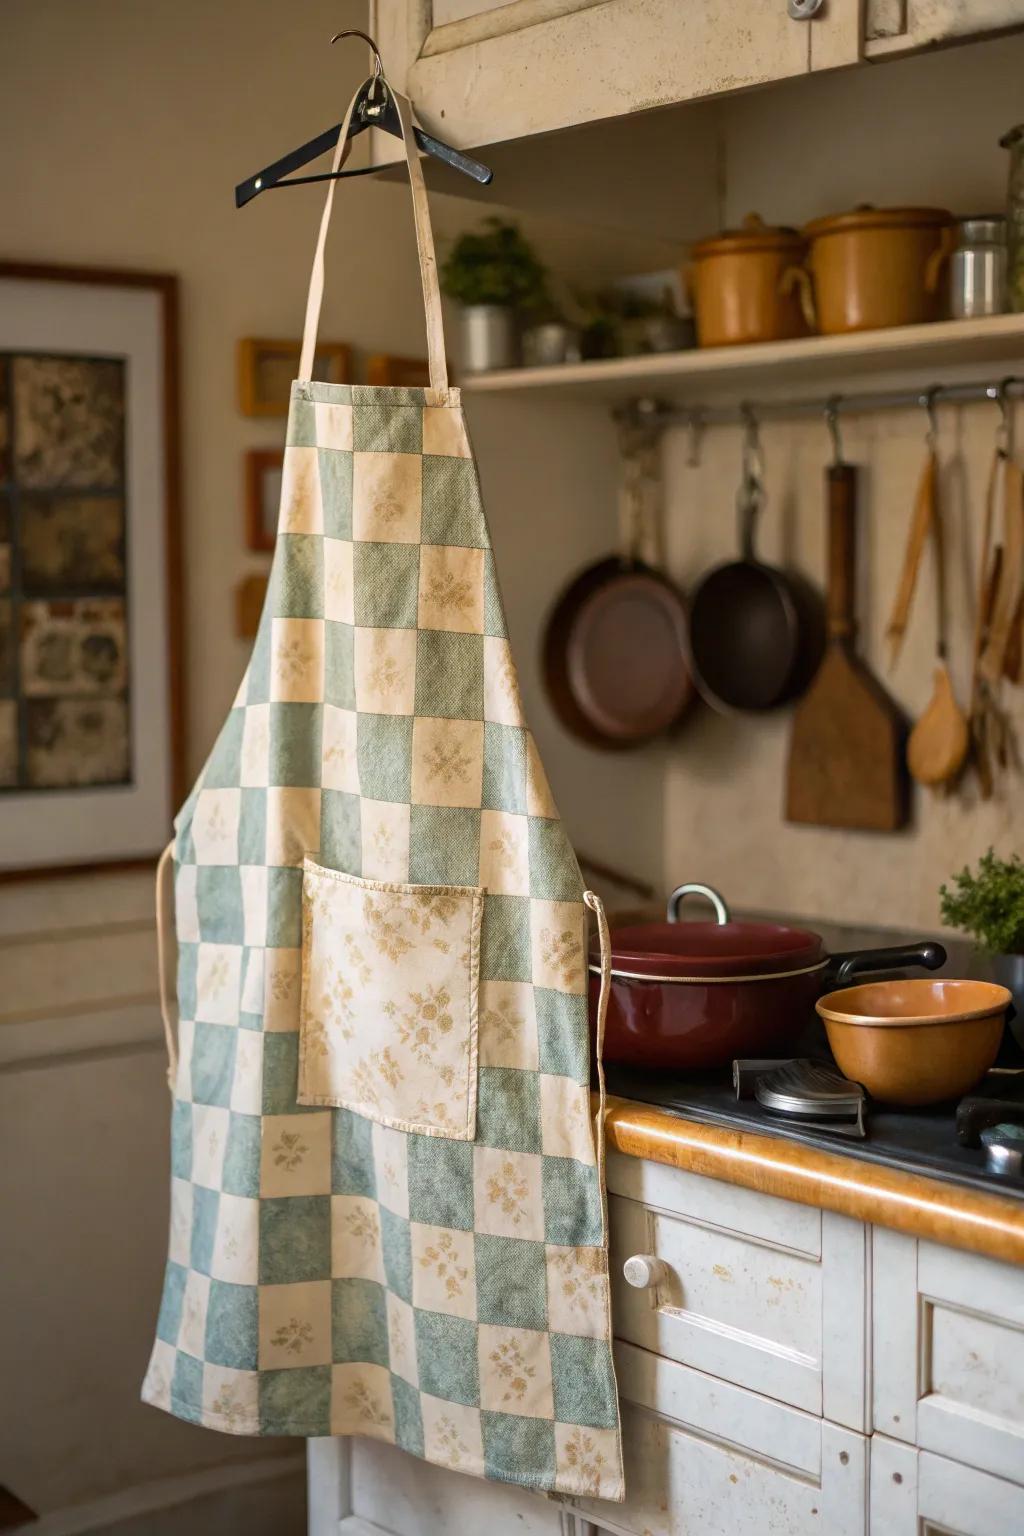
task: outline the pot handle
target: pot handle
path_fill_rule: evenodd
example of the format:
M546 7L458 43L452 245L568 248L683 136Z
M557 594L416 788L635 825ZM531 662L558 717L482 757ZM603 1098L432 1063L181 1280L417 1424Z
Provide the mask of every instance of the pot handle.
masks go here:
M939 969L947 961L947 951L938 941L924 941L914 944L831 955L829 970L834 969L834 978L837 989L847 985L856 975L870 972L901 969L913 966L933 971Z
M818 319L814 295L813 279L805 267L794 265L785 269L780 277L778 292L781 297L789 297L795 287L798 291L798 297L805 323L812 334L818 331Z
M666 915L669 923L679 922L679 909L682 899L688 895L703 895L714 907L717 925L724 925L731 921L730 911L724 899L718 892L708 885L699 883L685 883L678 886L671 894L668 900Z
M947 225L942 230L939 243L931 252L926 261L924 271L924 281L925 291L930 295L936 295L944 268L957 243L957 233L954 225Z

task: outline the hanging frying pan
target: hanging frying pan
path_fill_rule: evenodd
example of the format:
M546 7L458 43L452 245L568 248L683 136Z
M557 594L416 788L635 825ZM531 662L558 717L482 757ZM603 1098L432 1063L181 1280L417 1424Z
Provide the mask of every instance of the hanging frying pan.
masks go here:
M637 746L667 731L681 718L695 693L686 660L686 608L681 594L665 576L639 560L612 556L585 569L564 589L549 618L543 645L543 673L552 704L565 729L592 745L614 750Z
M552 704L565 729L588 744L612 750L638 746L669 730L680 719L695 695L687 663L686 610L682 594L663 574L639 557L649 492L656 479L653 458L657 439L651 434L622 433L624 481L621 503L621 551L582 570L562 592L549 618L543 642L543 675Z
M756 556L754 539L756 519L763 503L762 462L756 422L748 408L743 455L743 475L738 500L741 558L718 566L702 579L691 598L689 621L689 661L696 686L710 705L726 712L770 710L794 698L806 688L817 670L824 650L825 626L821 597L805 579L767 564Z

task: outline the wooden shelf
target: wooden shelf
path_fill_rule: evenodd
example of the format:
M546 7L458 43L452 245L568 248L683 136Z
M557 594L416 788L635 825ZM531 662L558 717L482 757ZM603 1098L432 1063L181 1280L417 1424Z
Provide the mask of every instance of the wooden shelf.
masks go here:
M748 397L762 402L802 394L854 392L870 379L872 388L923 388L932 383L982 381L1015 371L1024 373L1024 314L1015 314L771 343L602 360L553 367L507 370L463 376L462 387L470 394L532 392L551 399L618 403L646 396L678 404L712 407Z

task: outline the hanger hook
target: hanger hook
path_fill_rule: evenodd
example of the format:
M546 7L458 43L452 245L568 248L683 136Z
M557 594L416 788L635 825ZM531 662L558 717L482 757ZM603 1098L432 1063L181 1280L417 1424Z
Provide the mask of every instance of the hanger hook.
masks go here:
M385 77L380 52L373 38L366 33L358 29L346 29L333 35L330 40L332 45L340 40L351 37L361 38L368 46L372 52L374 63L374 77L368 99L373 99L379 81L383 82Z
M942 385L933 385L920 395L919 402L927 415L926 443L929 449L934 449L937 439L937 421L936 402L942 391Z
M754 405L748 401L743 401L739 408L744 430L742 457L744 484L748 493L756 497L760 495L764 474L764 460L758 421Z
M839 413L842 396L837 393L828 398L825 409L825 419L831 442L833 455L833 463L838 466L843 463L843 456L839 422Z

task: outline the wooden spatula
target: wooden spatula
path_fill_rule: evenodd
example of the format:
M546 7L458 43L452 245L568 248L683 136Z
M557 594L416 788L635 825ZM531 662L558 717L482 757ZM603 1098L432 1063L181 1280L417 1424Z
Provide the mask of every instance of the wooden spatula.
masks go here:
M795 823L890 832L904 826L907 816L907 784L904 759L905 723L895 703L855 652L855 517L856 471L851 465L833 464L826 475L829 518L828 606L829 643L821 667L794 715L787 775L786 817Z
M926 520L931 534L935 560L936 618L936 659L933 694L926 708L912 730L907 745L907 765L913 779L922 784L937 787L951 782L959 774L969 750L970 734L967 717L956 700L948 665L944 535L937 493L933 454L931 472L926 468L919 494L930 502Z

